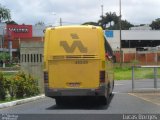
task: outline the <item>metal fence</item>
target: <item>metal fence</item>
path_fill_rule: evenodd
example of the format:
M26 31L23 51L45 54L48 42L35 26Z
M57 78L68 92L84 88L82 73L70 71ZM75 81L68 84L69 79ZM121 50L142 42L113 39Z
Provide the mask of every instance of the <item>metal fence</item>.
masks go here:
M137 90L160 90L160 66L132 66L132 91Z

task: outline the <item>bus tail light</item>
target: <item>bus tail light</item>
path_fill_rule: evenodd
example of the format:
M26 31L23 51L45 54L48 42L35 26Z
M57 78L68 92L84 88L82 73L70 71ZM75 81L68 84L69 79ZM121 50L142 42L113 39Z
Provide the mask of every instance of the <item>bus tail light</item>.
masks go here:
M105 71L100 71L100 83L105 83Z
M44 71L44 83L47 84L48 84L48 72L46 71Z

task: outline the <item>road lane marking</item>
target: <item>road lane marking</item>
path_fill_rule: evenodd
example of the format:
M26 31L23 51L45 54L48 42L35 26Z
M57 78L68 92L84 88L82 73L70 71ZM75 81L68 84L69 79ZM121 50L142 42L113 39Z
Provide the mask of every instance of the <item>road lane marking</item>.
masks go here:
M118 94L118 92L111 92L114 94Z
M116 94L126 94L128 93L122 92L115 92L117 91L111 93Z
M149 99L148 97L148 99L141 96L139 96L133 93L127 93L130 95L134 96L143 100L151 103L156 105L160 106L160 103L158 103Z
M115 86L121 86L126 84L115 84Z

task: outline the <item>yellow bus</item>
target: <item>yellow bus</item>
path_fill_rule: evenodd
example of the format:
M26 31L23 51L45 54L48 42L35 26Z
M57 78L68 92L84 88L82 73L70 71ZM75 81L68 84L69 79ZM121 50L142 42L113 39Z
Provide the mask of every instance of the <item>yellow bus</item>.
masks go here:
M101 27L93 26L89 26L80 25L76 26L63 26L47 28L45 31L44 55L44 75L45 91L45 95L52 98L55 98L57 106L63 103L66 97L71 97L69 98L78 97L93 97L98 98L101 104L106 105L109 97L113 91L114 83L114 76L112 66L113 68L113 58L114 58L112 50L105 38Z

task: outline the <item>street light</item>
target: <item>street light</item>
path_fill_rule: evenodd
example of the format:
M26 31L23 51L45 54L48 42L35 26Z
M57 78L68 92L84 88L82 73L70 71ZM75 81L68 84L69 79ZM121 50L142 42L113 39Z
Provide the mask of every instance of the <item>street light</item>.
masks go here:
M2 33L1 46L1 50L3 54L4 52L4 46L5 34L6 27L5 26L1 26L0 28L2 29ZM2 64L3 62L2 67L5 68L5 63L3 59L2 62L3 60Z
M4 30L5 29L1 28L2 29L2 33L1 42L1 50L3 48L3 44L4 36Z
M59 25L62 26L62 18L60 16L59 21ZM56 12L52 12L52 15L56 16L57 15ZM55 27L56 25L56 19L55 21Z
M121 25L121 0L119 0L119 16L120 14L119 18L119 22L120 36L120 67L122 67L122 44L121 46L122 39L121 28L122 30Z
M101 15L103 19L103 6L104 8L103 4L103 0L102 0L101 5Z

